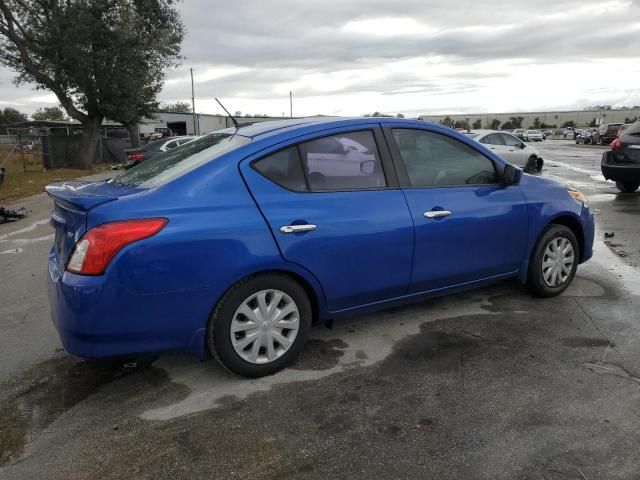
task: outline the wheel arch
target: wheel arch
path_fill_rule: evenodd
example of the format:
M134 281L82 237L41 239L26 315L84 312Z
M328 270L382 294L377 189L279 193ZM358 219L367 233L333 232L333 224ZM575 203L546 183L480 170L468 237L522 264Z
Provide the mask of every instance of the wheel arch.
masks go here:
M528 251L526 257L522 263L518 276L519 281L523 284L527 282L531 257L539 240L546 230L552 225L561 225L570 229L574 234L578 243L579 255L579 264L583 262L585 239L584 231L580 222L577 218L564 212L549 220L537 234Z

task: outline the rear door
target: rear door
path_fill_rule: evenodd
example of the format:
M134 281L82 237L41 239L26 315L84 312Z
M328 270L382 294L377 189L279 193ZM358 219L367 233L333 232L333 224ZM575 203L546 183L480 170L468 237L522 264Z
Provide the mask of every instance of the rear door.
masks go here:
M394 128L394 124L388 124L385 133L395 162L400 184L403 188L415 226L415 248L410 293L416 293L439 289L513 273L518 270L524 257L528 230L526 201L518 185L505 186L501 183L499 171L503 166L466 144L445 134L423 128Z
M367 127L354 130L325 132L304 137L295 143L287 142L243 161L240 168L254 198L267 221L284 258L304 267L318 279L324 290L329 310L336 311L405 295L409 286L413 247L413 224L403 193L399 188L386 144L379 129Z

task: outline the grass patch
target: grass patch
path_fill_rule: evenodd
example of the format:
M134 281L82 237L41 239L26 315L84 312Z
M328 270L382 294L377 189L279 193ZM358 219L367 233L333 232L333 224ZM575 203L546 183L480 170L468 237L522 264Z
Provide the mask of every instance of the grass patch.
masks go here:
M45 171L42 166L41 154L29 152L22 153L0 150L0 166L6 169L4 182L0 187L0 204L12 202L28 196L43 192L45 186L55 182L76 179L102 170L106 167L89 170L75 169L57 169Z

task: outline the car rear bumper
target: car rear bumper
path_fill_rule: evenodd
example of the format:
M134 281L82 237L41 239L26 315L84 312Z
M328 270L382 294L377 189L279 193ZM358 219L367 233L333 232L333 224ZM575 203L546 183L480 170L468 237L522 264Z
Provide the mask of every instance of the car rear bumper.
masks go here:
M611 150L603 153L601 167L602 173L605 179L620 182L640 182L640 163L633 163L621 164L613 161Z
M211 303L203 299L207 296L201 291L185 291L156 294L138 294L131 292L106 275L100 276L83 276L61 271L53 251L49 258L48 293L53 321L65 349L69 353L82 358L103 358L129 356L166 351L187 351L201 357L205 356L204 341L206 321L210 313Z

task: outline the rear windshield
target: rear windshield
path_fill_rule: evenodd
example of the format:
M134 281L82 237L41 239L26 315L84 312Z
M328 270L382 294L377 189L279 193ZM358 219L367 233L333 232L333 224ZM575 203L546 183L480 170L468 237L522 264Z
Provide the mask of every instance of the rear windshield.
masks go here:
M151 188L163 184L180 176L204 164L221 156L226 153L250 142L250 139L242 136L225 133L213 133L160 154L132 168L121 173L112 179L111 182L120 185L132 187Z
M636 121L636 122L630 125L624 132L625 136L626 135L640 136L640 121Z

